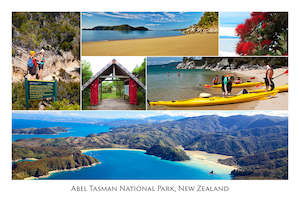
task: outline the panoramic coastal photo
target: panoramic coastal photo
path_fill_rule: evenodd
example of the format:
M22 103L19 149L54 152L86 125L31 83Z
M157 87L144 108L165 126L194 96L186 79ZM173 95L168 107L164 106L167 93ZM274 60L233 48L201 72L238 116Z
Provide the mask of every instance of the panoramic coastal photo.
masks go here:
M219 42L219 56L260 56L264 55L271 56L288 56L288 12L220 12L219 15L220 20L219 33L220 37Z
M18 111L13 111L12 116L12 179L33 180L47 179L52 180L168 180L246 180L250 179L261 180L288 179L288 111L182 111L178 112L162 111L60 111L47 112L35 111L30 112Z
M85 56L191 56L195 55L210 56L218 56L218 12L82 12L82 55Z
M76 110L80 109L80 12L13 12L12 17L12 110Z
M146 57L103 57L89 56L87 57L82 57L82 85L81 89L82 93L82 109L85 110L146 110L146 92L145 79Z
M148 110L288 110L288 57L147 57L147 94Z

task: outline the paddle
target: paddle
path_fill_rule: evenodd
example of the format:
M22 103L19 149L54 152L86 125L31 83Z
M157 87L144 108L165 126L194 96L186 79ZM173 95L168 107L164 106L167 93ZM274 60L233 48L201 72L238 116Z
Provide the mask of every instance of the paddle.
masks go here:
M286 71L275 77L273 79L277 78L285 74L288 74L288 70L286 70ZM257 89L259 87L265 84L263 82L261 83L257 85L256 86Z

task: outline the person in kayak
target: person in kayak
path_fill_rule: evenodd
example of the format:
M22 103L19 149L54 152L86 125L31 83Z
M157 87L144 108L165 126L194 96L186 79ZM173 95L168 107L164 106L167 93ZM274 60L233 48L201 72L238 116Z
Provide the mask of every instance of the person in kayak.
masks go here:
M241 78L239 77L236 78L238 79L233 82L236 84L241 84L242 82L241 83Z
M45 59L44 54L45 51L42 49L39 54L38 61L38 66L39 70L38 75L39 79L42 80L42 76L43 68L45 63Z
M275 85L272 79L274 78L272 78L273 76L273 69L269 64L266 66L267 68L265 75L266 76L265 79L266 91L270 90L269 89L270 86L271 88L271 92L275 87Z
M218 75L216 75L213 80L213 82L212 80L213 85L218 85L219 84L219 80Z
M35 51L30 51L30 56L27 63L27 67L28 73L30 76L30 78L31 80L35 80L36 79L37 69L37 60L35 56Z

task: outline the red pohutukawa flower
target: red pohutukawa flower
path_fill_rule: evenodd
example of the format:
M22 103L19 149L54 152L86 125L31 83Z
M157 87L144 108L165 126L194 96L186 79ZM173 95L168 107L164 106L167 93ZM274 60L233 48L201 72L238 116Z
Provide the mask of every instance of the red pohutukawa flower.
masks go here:
M254 53L268 55L273 55L274 50L279 50L283 54L287 52L286 47L277 41L283 39L278 39L281 32L287 35L286 18L287 18L286 13L281 13L259 12L252 12L250 18L246 19L244 23L237 26L235 30L237 36L239 36L240 40L237 45L235 50L237 54L244 55L253 55ZM283 27L282 31L275 31L279 28L272 26L272 21L277 23L278 20L278 25ZM275 38L274 40L264 39L261 41L261 37L268 38ZM254 50L257 49L257 51Z
M266 40L268 39L264 40L260 43L262 48L263 47L266 45L269 45L273 42L270 40Z
M248 42L242 41L240 41L237 45L236 49L236 53L239 54L247 55L252 54L254 49L256 45L253 43L249 41Z
M236 28L235 30L238 36L242 36L245 32L245 25L243 24L239 24Z
M241 41L239 42L238 43L236 49L236 53L238 54L242 54L242 51L244 43L245 42Z
M244 55L247 55L252 54L255 47L255 44L249 41L247 43L246 41L244 45L243 46L242 51Z

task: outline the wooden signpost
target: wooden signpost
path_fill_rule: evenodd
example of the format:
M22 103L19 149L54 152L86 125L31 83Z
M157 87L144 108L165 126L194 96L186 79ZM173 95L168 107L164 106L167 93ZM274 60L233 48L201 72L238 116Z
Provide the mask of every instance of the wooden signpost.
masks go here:
M29 100L42 100L46 98L53 98L54 101L58 100L57 99L57 84L56 80L54 81L50 81L32 80L28 80L26 77L25 79L25 88L26 104L26 108L28 111L29 107Z

